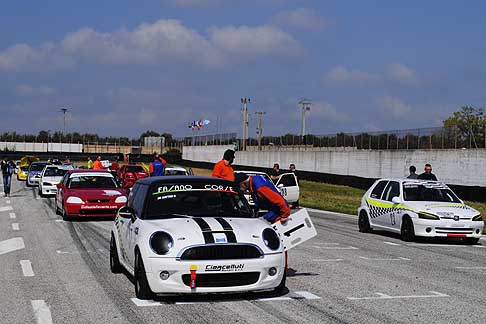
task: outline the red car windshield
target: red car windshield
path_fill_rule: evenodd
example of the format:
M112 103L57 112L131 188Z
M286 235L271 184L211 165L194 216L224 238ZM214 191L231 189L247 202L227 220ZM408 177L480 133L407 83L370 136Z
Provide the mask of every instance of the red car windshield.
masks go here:
M70 178L67 187L70 189L103 189L118 188L117 184L113 177L103 176L79 176Z

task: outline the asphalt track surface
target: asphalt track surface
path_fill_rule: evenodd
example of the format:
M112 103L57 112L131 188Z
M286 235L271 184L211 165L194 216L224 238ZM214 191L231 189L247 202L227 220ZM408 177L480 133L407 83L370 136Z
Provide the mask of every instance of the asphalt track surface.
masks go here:
M287 283L288 293L278 298L269 298L256 294L169 298L146 302L135 300L133 284L126 274L112 274L109 269L109 240L112 220L98 220L65 222L55 214L53 200L37 197L36 190L14 180L11 198L0 197L0 323L138 323L405 323L486 323L486 293L486 240L481 240L479 245L468 246L456 241L421 241L417 243L405 243L396 236L382 233L364 234L358 232L355 217L323 212L311 212L318 233L316 238L290 251L290 269Z

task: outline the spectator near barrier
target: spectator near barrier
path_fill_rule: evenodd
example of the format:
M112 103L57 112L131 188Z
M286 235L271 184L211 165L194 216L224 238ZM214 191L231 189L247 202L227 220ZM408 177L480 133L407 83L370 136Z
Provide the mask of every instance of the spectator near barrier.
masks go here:
M229 149L224 152L223 159L216 163L213 169L212 175L213 177L225 179L230 181L234 181L235 179L234 171L232 167L235 157L235 151Z
M98 156L94 163L93 164L93 169L97 170L104 169L102 164L101 161L101 156Z
M416 167L412 165L412 166L409 167L409 172L410 174L406 177L409 179L417 179L418 177L418 175L416 173Z
M436 176L432 173L432 168L431 164L427 164L429 163L425 164L424 173L420 174L418 177L418 179L436 181L438 181Z
M269 175L273 182L274 182L278 181L282 172L279 167L279 164L277 163L275 163L272 170L270 171Z

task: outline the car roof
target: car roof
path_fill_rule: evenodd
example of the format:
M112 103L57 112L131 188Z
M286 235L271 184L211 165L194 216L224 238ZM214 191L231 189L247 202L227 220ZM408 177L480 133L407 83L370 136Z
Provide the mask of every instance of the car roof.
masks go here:
M419 183L417 184L424 183L433 183L444 184L445 186L445 183L440 181L427 180L421 179L417 179L399 178L381 178L383 179L378 179L377 182L380 181L395 181L403 183L403 182L412 183Z
M71 174L76 173L111 173L108 170L104 169L73 169L75 170L71 170Z
M232 185L233 182L223 179L211 177L195 176L161 176L157 177L149 177L138 180L137 183L145 185L159 184L179 182L180 183L185 182L183 183L200 182L213 183L217 184L224 183L227 185Z
M183 171L187 171L184 167L176 166L175 166L169 165L171 166L166 166L165 170L166 169L170 169Z
M43 162L36 161L38 162L32 162L30 165L38 164L43 165L48 165L52 164L50 162L46 162L42 161Z

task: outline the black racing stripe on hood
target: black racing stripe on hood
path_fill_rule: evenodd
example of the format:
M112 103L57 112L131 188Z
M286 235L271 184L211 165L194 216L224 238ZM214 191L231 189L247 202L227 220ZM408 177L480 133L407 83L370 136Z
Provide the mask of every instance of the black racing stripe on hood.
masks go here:
M198 225L201 229L206 244L209 244L214 243L214 238L211 232L211 229L208 223L204 220L200 218L192 218Z
M236 236L231 225L223 218L215 218L218 222L223 228L225 232L224 232L226 236L228 244L229 243L237 243Z

